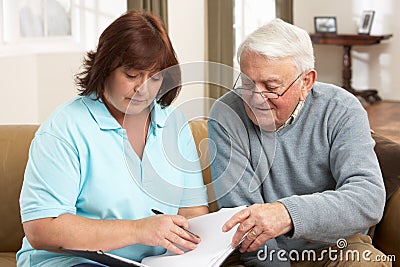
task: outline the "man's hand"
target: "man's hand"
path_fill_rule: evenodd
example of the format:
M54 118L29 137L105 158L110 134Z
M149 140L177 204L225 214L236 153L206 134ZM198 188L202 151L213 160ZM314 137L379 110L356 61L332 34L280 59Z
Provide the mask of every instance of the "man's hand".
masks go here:
M291 218L285 206L279 202L273 202L275 203L255 204L237 213L225 223L222 229L225 233L230 230L236 225L239 224L236 232L232 240L232 247L236 247L247 233L247 235L241 245L240 252L248 251L249 252L254 251L268 240L289 232L293 227Z

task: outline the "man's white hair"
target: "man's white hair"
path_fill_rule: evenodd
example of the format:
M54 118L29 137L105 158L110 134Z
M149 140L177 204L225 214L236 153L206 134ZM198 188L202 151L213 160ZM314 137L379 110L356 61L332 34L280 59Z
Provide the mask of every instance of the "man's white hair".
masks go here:
M312 42L308 33L304 30L298 27L288 23L280 19L275 19L270 22L262 26L253 32L243 41L238 50L237 57L240 64L240 56L245 52L252 52L263 55L272 60L287 58L292 58L298 69L302 72L314 68L314 58Z

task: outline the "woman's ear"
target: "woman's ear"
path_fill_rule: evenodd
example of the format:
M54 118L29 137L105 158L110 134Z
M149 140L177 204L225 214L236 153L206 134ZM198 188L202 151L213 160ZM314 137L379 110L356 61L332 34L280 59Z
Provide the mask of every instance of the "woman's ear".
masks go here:
M302 86L300 100L304 101L311 90L316 80L317 74L316 70L312 69L308 71L307 71L303 79L303 84Z

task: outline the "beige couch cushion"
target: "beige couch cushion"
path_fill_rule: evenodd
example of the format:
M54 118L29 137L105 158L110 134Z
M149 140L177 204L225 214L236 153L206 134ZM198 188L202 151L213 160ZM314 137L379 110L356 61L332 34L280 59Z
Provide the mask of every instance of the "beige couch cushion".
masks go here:
M217 204L215 200L215 194L212 186L212 182L210 166L209 160L208 145L208 139L207 120L203 119L198 120L193 120L189 122L192 132L197 148L200 161L202 169L202 172L204 183L207 187L208 200L212 202L209 203L209 209L211 213L218 210Z
M0 225L0 252L16 252L21 246L21 242L24 235L20 219L19 200L19 196L28 155L28 152L31 141L38 126L28 125L12 125L8 126L2 125L0 128L0 178L0 212L1 216ZM1 260L5 260L0 255Z
M3 252L5 253L0 253L0 267L15 267L16 265L16 256L15 252Z

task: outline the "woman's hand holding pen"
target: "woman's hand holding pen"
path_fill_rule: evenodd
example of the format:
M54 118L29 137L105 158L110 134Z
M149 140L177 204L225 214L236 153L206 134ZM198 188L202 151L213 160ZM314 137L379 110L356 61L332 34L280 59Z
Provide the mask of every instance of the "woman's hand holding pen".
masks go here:
M185 252L177 246L179 246L191 250L195 249L201 239L183 229L188 228L188 222L185 217L178 215L157 215L141 219L136 221L135 231L135 235L138 243L154 246L161 246L177 254L182 254Z

